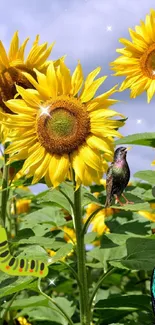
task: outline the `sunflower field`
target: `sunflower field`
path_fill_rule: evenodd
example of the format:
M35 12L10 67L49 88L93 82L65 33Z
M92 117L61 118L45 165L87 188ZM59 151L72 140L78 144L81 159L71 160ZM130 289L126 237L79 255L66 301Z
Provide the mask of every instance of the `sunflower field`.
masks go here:
M17 31L13 35L8 53L0 40L0 190L0 325L132 325L149 325L155 322L155 170L141 170L134 175L134 179L130 181L130 171L126 166L126 152L130 146L142 146L155 148L155 133L137 133L123 137L121 133L128 117L117 111L118 100L114 95L130 87L132 99L146 91L148 104L155 94L155 11L151 9L150 14L133 30L129 29L131 40L121 38L120 41L125 47L116 50L120 55L110 65L116 76L125 76L124 81L100 95L96 95L97 90L105 81L107 76L98 76L101 71L99 66L85 77L80 61L76 62L74 70L72 74L65 62L65 55L55 60L49 59L54 43L49 46L45 43L41 44L37 35L26 57L25 52L29 37L21 45ZM39 194L33 194L32 185L39 185ZM125 153L116 160L116 148Z

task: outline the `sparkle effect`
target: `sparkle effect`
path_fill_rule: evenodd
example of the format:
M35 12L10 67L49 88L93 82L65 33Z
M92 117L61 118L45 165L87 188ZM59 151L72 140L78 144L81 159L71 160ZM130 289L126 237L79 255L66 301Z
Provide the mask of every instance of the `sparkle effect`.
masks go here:
M142 122L142 120L141 119L137 119L136 122L137 124L141 124Z
M112 31L112 26L110 25L106 27L107 32L108 31Z

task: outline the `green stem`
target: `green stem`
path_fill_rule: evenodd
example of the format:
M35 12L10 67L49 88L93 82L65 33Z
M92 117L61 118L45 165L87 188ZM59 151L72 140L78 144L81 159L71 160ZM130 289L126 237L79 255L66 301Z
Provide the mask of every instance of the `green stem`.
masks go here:
M6 166L8 155L4 154L4 160L3 173L2 186L1 203L1 223L3 227L5 227L6 217L7 204L8 194L8 179L9 167L7 164ZM4 151L7 146L6 144L4 147Z
M76 249L77 253L78 277L82 286L80 288L79 286L80 306L80 324L83 325L90 325L90 311L88 303L89 299L88 285L87 280L86 259L85 247L84 242L84 235L82 234L83 230L82 218L81 203L81 188L79 187L78 189L74 191L74 219L77 245ZM74 188L76 187L75 176L74 178Z
M100 207L92 213L86 221L83 228L82 234L84 235L86 233L90 223L95 215L104 208L102 207Z
M41 278L39 278L38 281L38 287L39 291L41 294L42 295L47 299L58 308L60 312L68 322L70 325L74 325L71 319L70 318L60 305L55 302L55 300L54 300L43 292L40 285L41 283Z
M116 268L113 267L109 269L107 273L103 274L97 283L93 291L89 301L89 309L91 309L93 301L94 298L96 294L104 279L108 276L115 271Z
M82 286L77 273L76 272L72 267L71 265L64 261L60 261L60 262L68 267L68 270L69 268L72 273L75 279L76 279L79 286L81 289Z

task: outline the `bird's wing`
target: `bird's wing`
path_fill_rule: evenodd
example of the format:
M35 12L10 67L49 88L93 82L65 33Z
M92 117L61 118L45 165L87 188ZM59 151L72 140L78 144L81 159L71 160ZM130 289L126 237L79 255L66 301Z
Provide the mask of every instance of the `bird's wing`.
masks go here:
M109 206L110 206L112 197L112 193L113 181L113 177L112 173L113 163L111 163L111 164L107 171L106 180L106 192L107 196L106 197L105 208Z

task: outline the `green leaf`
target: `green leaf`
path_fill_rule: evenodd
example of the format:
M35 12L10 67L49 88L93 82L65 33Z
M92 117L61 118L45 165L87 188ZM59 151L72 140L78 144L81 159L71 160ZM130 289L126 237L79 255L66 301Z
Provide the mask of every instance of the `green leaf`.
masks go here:
M122 259L118 259L118 261L110 261L110 264L114 266L126 268L134 270L151 270L154 268L155 254L155 239L153 235L152 236L141 238L135 238L135 237L127 239L126 243L127 251L127 255L126 257Z
M133 199L131 200L135 203L133 204L125 204L124 206L112 205L111 208L112 208L128 211L133 211L146 210L150 209L150 206L148 202L142 202L140 198L136 197L137 196L129 195L131 194L127 192L125 193L126 198L130 200Z
M56 323L57 324L68 325L68 323L67 321L56 307L54 305L50 307L38 306L40 307L28 307L23 309L23 310L16 314L16 318L20 317L21 316L27 316L29 317L29 321L32 322L36 321L37 323L43 321L43 322L47 321L51 323L50 324Z
M55 239L54 238L50 238L37 236L32 236L34 237L31 237L27 239L22 239L17 242L20 244L37 244L46 248L51 248L53 243Z
M66 222L66 221L62 213L61 213L59 208L52 206L50 207L45 207L41 209L31 213L27 215L22 218L22 224L21 228L32 228L38 224L48 223L54 226L61 226L65 224Z
M49 301L44 297L40 295L41 296L33 296L26 299L27 298L23 299L25 298L20 299L16 299L11 306L10 310L11 309L16 310L25 308L29 307L38 306L48 306ZM5 306L6 308L6 303Z
M146 310L147 312L151 312L150 299L150 297L146 295L131 295L127 296L127 295L120 296L116 295L115 297L111 297L107 299L101 300L98 301L94 308L95 310L95 315L99 316L102 320L105 325L114 324L119 321L123 320L125 316L130 315L136 311L143 310L141 311ZM122 324L126 324L127 323L124 319L124 323L123 321Z
M20 316L27 315L28 315L30 320L35 321L43 321L48 320L46 321L55 322L64 325L68 325L68 321L62 315L58 308L48 300L46 298L46 302L42 300L42 302L47 304L48 307L42 306L41 305L35 306L32 308L31 307L25 308L19 313L16 316L16 318ZM63 297L57 297L53 299L56 303L62 307L69 317L73 317L72 316L75 310L75 306L72 305L72 302ZM36 302L39 302L39 298L38 301Z
M27 258L31 259L35 257L37 259L39 259L47 261L49 257L47 253L43 248L38 245L33 245L33 247L31 246L26 247L22 248L22 252L17 256L20 257Z
M34 277L16 277L12 276L10 277L9 275L2 273L2 275L0 278L0 298L14 293L22 290L26 289L29 284L33 281L34 281Z
M109 248L101 248L97 247L93 249L86 254L91 257L92 257L100 262L105 270L106 272L107 268L107 262L112 261L110 260L114 261L119 259L125 257L127 253L126 248L126 244L115 247Z
M94 308L96 309L100 309L104 310L104 308L111 308L113 307L121 309L125 309L129 307L135 307L136 309L149 310L149 311L151 310L150 301L150 297L147 295L123 295L121 296L113 297L106 299L98 301Z
M71 214L72 212L71 207L68 201L64 195L60 192L58 188L57 189L49 190L41 193L36 196L35 200L36 200L38 204L42 203L47 204L45 203L50 203L51 207L52 205L63 208L69 212Z
M141 145L146 146L155 147L155 133L153 132L147 133L147 132L145 133L140 133L129 135L120 139L115 141L115 145L130 144Z
M135 173L134 176L134 177L139 178L143 180L148 182L149 183L153 185L155 185L155 171L149 170L143 170L145 171L140 171Z

